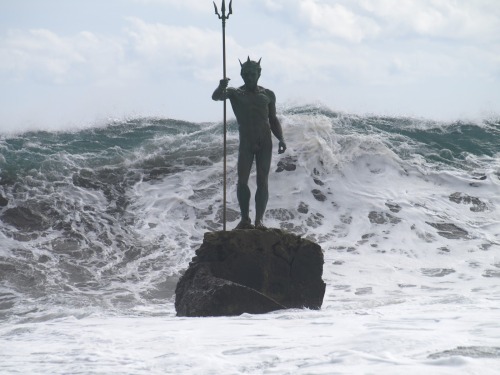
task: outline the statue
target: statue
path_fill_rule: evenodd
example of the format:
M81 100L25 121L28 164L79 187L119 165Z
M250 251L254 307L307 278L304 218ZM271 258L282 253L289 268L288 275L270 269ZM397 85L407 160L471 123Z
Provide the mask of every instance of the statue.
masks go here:
M222 101L227 97L230 101L239 126L239 150L237 172L238 170L237 194L241 215L241 220L236 229L264 228L263 219L268 200L268 177L270 169L272 153L272 141L271 132L279 140L278 154L284 153L287 148L283 137L281 125L276 115L276 98L274 93L270 90L257 85L261 72L260 61L251 61L248 56L246 63L241 63L241 75L245 84L237 88L228 87L229 78L222 79L213 94L211 99ZM248 180L255 157L257 176L257 190L255 196L256 213L254 227L249 216L250 190L248 186Z

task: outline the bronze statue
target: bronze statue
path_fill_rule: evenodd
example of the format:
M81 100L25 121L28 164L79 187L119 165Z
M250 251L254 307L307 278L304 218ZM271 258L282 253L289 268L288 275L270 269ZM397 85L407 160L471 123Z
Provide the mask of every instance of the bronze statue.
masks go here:
M245 84L237 88L228 87L229 78L222 79L213 94L211 99L223 101L226 97L230 101L239 126L239 139L237 198L240 206L241 220L235 229L248 229L253 228L249 214L250 190L248 186L248 181L254 158L256 162L257 178L257 190L255 196L256 211L255 220L255 228L264 228L263 219L268 199L268 177L270 169L272 153L272 132L279 141L278 153L283 153L286 149L281 126L276 114L276 98L274 93L270 90L257 85L261 72L260 61L251 61L248 56L246 63L241 63L241 75Z

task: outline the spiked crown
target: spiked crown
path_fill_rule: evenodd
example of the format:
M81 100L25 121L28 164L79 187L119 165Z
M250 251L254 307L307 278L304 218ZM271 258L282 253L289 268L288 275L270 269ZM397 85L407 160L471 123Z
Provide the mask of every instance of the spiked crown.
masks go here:
M241 68L241 72L242 72L247 69L253 68L257 69L259 73L261 72L261 68L260 63L262 58L261 57L258 61L254 61L250 60L249 56L248 56L246 61L243 63L239 60Z

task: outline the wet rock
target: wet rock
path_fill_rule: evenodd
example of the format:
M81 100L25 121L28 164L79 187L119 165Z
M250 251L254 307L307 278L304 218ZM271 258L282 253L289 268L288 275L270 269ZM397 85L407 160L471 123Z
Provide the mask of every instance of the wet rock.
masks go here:
M240 212L233 209L227 207L226 210L226 219L228 222L232 222L238 220L240 217ZM221 223L223 222L223 207L219 208L215 216L215 218L216 222Z
M385 203L385 204L389 209L391 212L398 213L402 208L397 204L389 202Z
M309 206L305 203L304 202L300 202L298 209L298 212L303 214L307 214L309 210Z
M7 274L16 272L16 267L13 265L9 263L5 263L0 261L0 279L1 279L7 275Z
M72 177L73 183L76 186L88 189L97 189L101 188L99 183L96 179L96 175L95 174L92 170L88 169L81 169L78 173L74 173Z
M0 207L4 207L7 206L8 202L8 200L4 197L1 195L0 196Z
M437 359L455 356L460 356L472 358L500 358L500 347L478 346L458 346L457 348L443 351L428 355L428 358L433 359Z
M368 216L369 219L371 223L376 224L385 224L389 223L394 224L401 222L401 219L392 215L388 213L381 212L371 211Z
M417 286L418 285L413 284L409 284L401 283L397 285L399 286L397 287L404 288L413 288Z
M22 207L11 208L6 210L1 217L2 221L15 227L20 230L31 231L38 231L46 229L51 226L44 217L37 213L26 207Z
M364 287L362 288L357 288L355 294L356 295L363 295L372 294L373 290L372 291L372 287Z
M46 263L46 262L50 261L51 258L49 256L45 255L41 255L38 259L38 262L41 263Z
M484 243L479 246L479 248L482 250L487 251L495 244L491 243Z
M421 271L423 275L430 277L443 277L450 274L455 273L456 271L452 269L442 268L422 268Z
M323 223L324 216L320 213L314 213L316 214L312 214L307 218L306 222L307 226L314 228L316 228L322 225Z
M316 200L323 202L327 200L327 197L318 189L313 189L311 192Z
M320 186L323 186L324 184L324 182L316 178L313 178L313 180L315 183L316 184Z
M28 233L20 232L15 232L11 234L13 235L12 236L16 241L25 242L31 241L37 239L39 236L39 234L35 232Z
M287 156L278 161L276 172L288 171L292 171L296 170L296 166L297 158L292 156Z
M345 224L351 224L353 219L353 217L349 215L345 214L340 216L340 221Z
M457 193L454 193L449 196L449 200L455 203L460 204L464 204L471 205L470 210L474 212L484 212L487 208L487 204L482 201L479 198L470 196L459 192L455 192Z
M267 218L274 218L281 221L289 221L294 219L295 215L290 211L286 209L280 208L278 209L270 209L266 211L265 216Z
M177 285L176 292L176 301L175 305L178 316L188 316L192 317L211 316L223 316L240 315L244 313L259 314L286 308L284 306L252 288L220 278L214 276L208 264L197 264L188 269L181 280Z
M452 223L435 223L425 222L429 225L437 229L440 236L450 239L468 239L468 232Z
M319 309L322 305L325 289L325 284L322 279L323 263L323 254L320 246L299 236L276 229L264 230L237 230L222 232L206 232L204 240L186 271L177 284L175 305L178 316L207 316L238 315L244 313L262 313L285 308L305 308Z
M159 180L160 180L165 177L172 174L182 172L182 169L177 167L172 166L168 165L170 166L156 167L152 168L148 176L144 176L143 179L144 181Z
M498 270L494 270L488 269L490 270L485 270L482 276L488 278L500 278L500 271Z

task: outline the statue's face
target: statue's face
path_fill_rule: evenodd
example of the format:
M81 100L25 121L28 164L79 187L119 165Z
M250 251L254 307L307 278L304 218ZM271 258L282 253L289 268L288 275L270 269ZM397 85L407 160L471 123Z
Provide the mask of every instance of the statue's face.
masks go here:
M249 67L242 70L241 75L246 86L251 89L255 88L260 77L260 72L258 68L256 67Z

